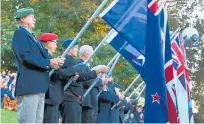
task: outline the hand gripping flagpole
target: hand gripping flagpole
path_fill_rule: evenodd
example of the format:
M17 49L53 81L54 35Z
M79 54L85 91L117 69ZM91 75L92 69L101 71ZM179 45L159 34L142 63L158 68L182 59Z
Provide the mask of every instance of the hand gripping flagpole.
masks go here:
M137 76L127 88L122 95L125 96L123 95L127 95L126 94L130 89L136 82L141 76L139 75L141 74L137 75ZM112 111L116 106L117 104L114 104L111 109Z
M134 88L134 91L127 97L130 98L139 90L139 89L144 83L144 81L140 84L139 85L135 90Z
M101 77L102 77L102 73L100 73L91 85L84 94L82 98L82 100L86 97L91 90L96 84ZM114 61L115 60L121 56L119 55L121 54L117 53L108 64L107 66L110 67L111 65ZM112 69L113 69L113 68L112 67Z
M100 43L94 50L94 51L88 58L84 63L84 64L88 64L91 59L92 59L94 55L99 49L103 44L104 43L105 43L108 38L113 34L111 33L115 33L114 32L113 28L104 38ZM72 82L72 78L70 79L69 80L64 87L64 91L65 90L70 86Z
M95 17L97 17L108 1L109 0L103 0L103 2L101 4L89 19L85 25L83 27L77 35L73 40L71 43L64 52L61 56L64 57L65 57L65 56L68 52L73 46L85 31L89 26L92 22ZM49 72L49 76L51 76L55 70L53 69Z

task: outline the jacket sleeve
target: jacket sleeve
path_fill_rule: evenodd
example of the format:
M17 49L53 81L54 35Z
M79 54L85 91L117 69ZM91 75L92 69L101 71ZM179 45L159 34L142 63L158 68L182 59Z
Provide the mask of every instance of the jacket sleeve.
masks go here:
M28 40L28 35L26 33L19 30L18 30L14 32L13 42L12 46L16 55L17 55L19 59L20 58L24 66L29 67L27 68L31 68L35 67L47 70L50 68L50 60L39 56L36 56L32 50L30 48Z
M85 88L89 88L94 81L96 79L92 79L84 81L84 82L83 84ZM102 84L102 79L99 79L94 87L94 88L98 88L98 90L100 86L101 88Z
M119 105L120 109L124 111L124 113L127 113L130 109L131 111L131 113L134 108L133 106L129 101L129 104L126 100L122 100L120 104Z
M81 63L82 64L78 64L74 66L68 67L63 68L63 67L58 69L57 74L58 74L60 79L64 80L68 80L70 78L75 75L75 72L79 72L83 70L85 67L86 69L86 65ZM79 76L80 78L80 73Z
M102 91L100 94L98 99L102 101L114 103L115 104L119 102L119 97L115 94L111 93L107 91Z
M91 79L95 79L97 76L96 71L92 71L88 72L79 72L79 76L78 80L81 81L86 81Z

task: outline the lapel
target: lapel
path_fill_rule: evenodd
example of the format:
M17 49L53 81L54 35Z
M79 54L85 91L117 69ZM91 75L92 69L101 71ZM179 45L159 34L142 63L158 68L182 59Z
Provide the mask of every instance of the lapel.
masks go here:
M29 32L29 37L33 39L33 41L38 47L43 55L47 58L48 56L48 54L46 54L45 49L42 45L35 37L36 36L34 36L30 33Z
M37 45L41 52L44 56L45 57L47 58L48 57L48 53L45 52L45 49L41 44L35 37L32 33L31 35L31 32L27 31L25 28L21 27L20 28L28 33L28 35L36 45Z

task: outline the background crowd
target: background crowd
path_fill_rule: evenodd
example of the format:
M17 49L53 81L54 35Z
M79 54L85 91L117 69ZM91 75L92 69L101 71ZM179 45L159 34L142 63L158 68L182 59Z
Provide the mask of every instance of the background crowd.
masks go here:
M14 94L15 90L16 78L16 72L11 72L13 71L5 70L7 71L2 71L0 75L0 80L1 96L1 108L4 108L10 110L15 110L16 112L17 108L17 101Z

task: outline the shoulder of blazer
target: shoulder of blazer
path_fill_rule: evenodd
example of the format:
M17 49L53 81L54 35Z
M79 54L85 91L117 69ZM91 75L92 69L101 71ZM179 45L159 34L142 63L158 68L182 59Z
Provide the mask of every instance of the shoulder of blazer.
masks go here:
M29 32L24 28L20 27L15 31L17 32L26 33L24 34L29 34Z
M34 41L35 41L35 40L31 33L24 28L22 27L18 27L20 28L16 30L19 31L20 31L20 32L25 34L29 37Z
M22 27L20 27L15 31L18 32L22 33L26 36L24 37L30 37L31 40L35 43L36 43L37 46L40 47L37 45L36 40L34 37L33 35L32 37L32 34L24 28ZM48 51L45 49L43 49L43 50L39 48L43 55L47 58L49 58ZM45 54L45 52L46 52L46 53Z
M75 65L76 63L75 59L71 56L70 55L66 55L65 58L65 63L67 63L71 64L71 66Z

